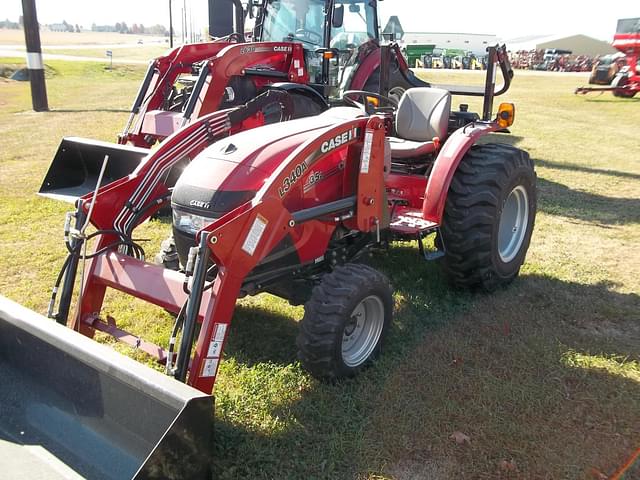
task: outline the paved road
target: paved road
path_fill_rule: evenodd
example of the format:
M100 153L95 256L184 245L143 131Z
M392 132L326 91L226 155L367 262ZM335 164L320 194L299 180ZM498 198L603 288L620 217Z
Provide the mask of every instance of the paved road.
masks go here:
M143 44L131 43L105 44L53 45L47 45L43 47L48 50L62 49L67 50L100 50L98 49L110 50L153 47L166 46L167 50L170 47L162 41L149 41ZM62 54L45 52L43 55L44 60L63 60L76 61L105 62L109 61L106 55L102 57ZM25 47L21 45L0 44L0 57L18 57L23 58L25 55ZM122 58L113 58L113 64L139 64L144 65L148 64L149 60L130 59Z
M109 63L109 59L106 57L96 57L80 56L60 54L43 53L43 60L58 60L81 61ZM26 55L24 51L12 49L4 49L0 48L0 57L18 57L22 58ZM113 58L113 64L137 64L146 65L150 62L146 60L123 59Z

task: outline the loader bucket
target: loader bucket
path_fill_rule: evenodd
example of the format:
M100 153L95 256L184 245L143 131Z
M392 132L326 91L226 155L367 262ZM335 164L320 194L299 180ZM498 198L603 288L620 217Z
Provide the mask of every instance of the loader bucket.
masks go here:
M105 155L110 155L101 185L105 185L132 173L150 151L146 149L74 137L68 137L63 139L50 166L38 193L43 196L73 203L79 197L95 190Z
M149 368L57 323L0 296L0 462L3 479L59 479L80 478L103 479L211 479L210 461L213 436L213 401L212 397Z

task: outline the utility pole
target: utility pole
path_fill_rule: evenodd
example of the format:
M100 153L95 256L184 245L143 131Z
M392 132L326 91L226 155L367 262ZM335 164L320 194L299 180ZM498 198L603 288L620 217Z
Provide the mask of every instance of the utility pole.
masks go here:
M174 44L173 43L173 37L174 31L173 33L172 13L172 0L169 0L169 23L170 43L170 48L173 48Z
M183 14L184 20L183 18L184 24L184 39L183 44L188 43L189 39L188 34L187 11L186 0L183 0Z
M29 72L33 109L38 112L49 110L44 73L44 67L42 57L41 44L39 32L39 25L37 17L35 0L22 0L23 12L23 19L25 39L27 54L27 65Z
M182 44L186 43L185 40L185 25L184 18L185 20L184 11L184 6L181 11L181 42Z

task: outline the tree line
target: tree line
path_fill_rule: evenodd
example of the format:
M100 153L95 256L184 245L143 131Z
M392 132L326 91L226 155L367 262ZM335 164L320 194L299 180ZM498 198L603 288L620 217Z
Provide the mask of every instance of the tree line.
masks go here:
M124 22L118 22L114 25L98 25L93 22L91 29L92 31L101 32L116 32L126 34L141 34L164 35L168 35L168 30L162 25L158 24L150 27L146 27L142 24L133 23L130 27Z
M124 22L118 22L114 25L98 25L94 22L91 27L91 31L98 32L114 32L126 34L147 34L161 36L168 36L168 30L164 26L159 24L147 27L142 24L133 23L130 27ZM64 20L58 24L43 25L54 31L73 32L80 33L85 28L77 24L71 24ZM19 16L18 22L14 22L8 19L0 22L0 29L19 29L23 28L23 17Z

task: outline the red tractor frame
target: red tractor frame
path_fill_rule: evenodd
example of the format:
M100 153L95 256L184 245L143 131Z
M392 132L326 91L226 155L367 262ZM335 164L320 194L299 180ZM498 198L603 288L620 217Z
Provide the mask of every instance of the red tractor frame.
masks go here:
M504 132L514 119L513 104L502 104L495 118L491 114L496 64L509 71L505 47L490 49L483 117L466 111L451 112L451 92L436 88L417 88L406 91L397 107L394 100L364 91L346 91L344 100L350 107L334 107L317 116L258 127L264 120L262 102L272 102L285 111L293 105L289 93L281 92L272 99L261 96L246 105L204 114L173 134L145 156L132 175L113 181L80 198L64 229L69 254L54 289L49 316L89 336L101 330L156 357L175 378L208 393L212 390L238 297L264 292L276 293L294 303L306 303L298 343L300 360L311 373L323 379L353 376L376 357L392 319L391 286L384 275L359 261L365 255L395 239L416 240L425 259L442 258L445 271L454 284L490 290L514 280L523 262L532 233L536 209L535 174L527 152L502 144L479 145L478 141L489 133ZM116 320L100 315L107 288L119 290L177 314L167 349L118 329ZM173 271L144 261L143 252L133 239L133 230L171 199L175 235L180 233L183 271ZM69 315L79 263L87 262L76 313ZM193 159L171 192L167 172L186 157ZM435 234L437 251L428 252L422 241ZM83 253L90 239L97 239L93 254ZM60 302L55 312L56 296L61 284ZM85 232L89 222L96 230L90 235ZM97 184L102 185L106 159Z

